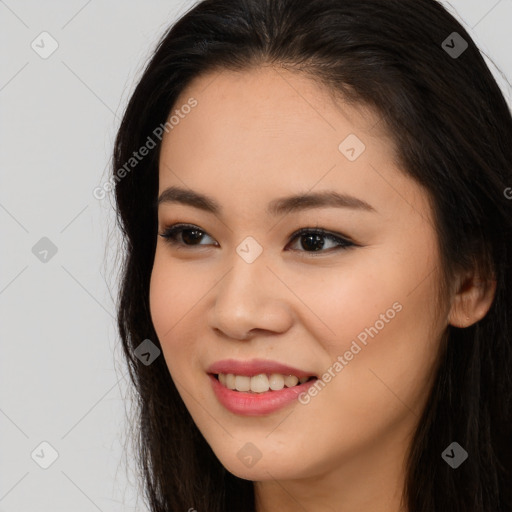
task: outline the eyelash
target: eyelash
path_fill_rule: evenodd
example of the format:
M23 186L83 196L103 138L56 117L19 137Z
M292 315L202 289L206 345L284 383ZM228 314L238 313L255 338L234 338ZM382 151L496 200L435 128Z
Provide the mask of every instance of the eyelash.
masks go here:
M345 250L357 246L357 245L346 237L329 232L321 228L303 228L293 233L290 237L288 244L301 236L310 235L317 235L340 244L336 247L325 250L321 249L317 251L295 250L309 254L315 254L319 253L323 254L341 249ZM189 224L180 223L169 226L158 236L164 238L166 243L179 248L189 248L205 246L206 244L187 245L176 240L176 236L187 230L198 231L203 235L211 236L197 226Z

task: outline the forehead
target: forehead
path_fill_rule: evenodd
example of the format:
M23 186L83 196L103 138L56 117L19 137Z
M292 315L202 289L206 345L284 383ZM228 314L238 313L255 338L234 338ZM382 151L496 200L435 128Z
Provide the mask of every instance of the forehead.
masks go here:
M378 209L378 203L392 205L402 200L400 190L408 196L418 191L416 184L395 166L395 148L391 138L383 130L383 123L378 113L360 105L351 105L308 77L268 66L239 72L225 70L212 72L195 79L178 98L171 113L181 113L178 123L164 136L160 158L160 191L172 185L186 186L203 192L218 193L220 199L228 201L236 197L268 197L317 189L329 188L359 196ZM192 99L198 103L193 109L180 109ZM346 150L354 147L357 159L348 158Z
M266 137L295 138L297 145L307 136L315 134L319 137L327 137L329 142L334 134L335 139L342 135L344 130L351 129L361 133L370 131L375 136L384 137L388 135L382 128L384 124L380 115L375 111L361 104L351 105L342 96L307 76L269 65L240 71L218 70L197 77L188 85L176 100L173 111L186 104L191 96L198 100L198 106L193 110L194 118L200 117L202 123L206 118L212 127L222 126L224 132L230 131L233 138L238 132L240 139L249 134L253 125L262 138ZM207 127L194 125L194 130ZM203 135L202 130L198 134Z

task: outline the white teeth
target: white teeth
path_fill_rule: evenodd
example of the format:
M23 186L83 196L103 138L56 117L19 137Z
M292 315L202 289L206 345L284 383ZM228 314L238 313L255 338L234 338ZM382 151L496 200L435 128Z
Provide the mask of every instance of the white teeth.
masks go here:
M288 387L292 387L296 385L299 381L298 377L291 375L289 375L285 377L284 382L285 386Z
M308 381L310 377L303 377L299 378L293 375L274 374L268 375L262 373L251 377L247 376L230 374L225 374L219 373L218 378L220 383L229 389L243 392L264 393L270 390L275 391L281 390L285 387L290 388Z
M272 374L270 377L269 381L269 385L270 389L276 391L280 390L284 388L284 376L280 374Z
M269 382L268 378L266 374L261 374L251 377L250 382L250 390L257 393L265 392L269 390Z
M228 389L234 390L235 388L235 376L232 374L227 374L226 377L226 382L225 384Z
M251 388L251 377L237 375L235 378L235 389L238 391L246 392L250 390Z

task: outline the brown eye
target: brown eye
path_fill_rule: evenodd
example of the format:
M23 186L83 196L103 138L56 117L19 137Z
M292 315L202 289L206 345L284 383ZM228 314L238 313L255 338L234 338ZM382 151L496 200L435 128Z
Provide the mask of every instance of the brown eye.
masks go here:
M303 228L290 237L293 240L298 239L299 245L304 251L301 252L317 252L321 251L325 252L331 249L343 249L356 246L354 243L339 235L327 232L325 230L319 229ZM329 243L334 243L334 246L328 247Z
M158 235L164 238L170 245L182 245L186 246L205 245L209 245L199 243L204 236L210 236L196 226L180 224L176 224L168 228Z

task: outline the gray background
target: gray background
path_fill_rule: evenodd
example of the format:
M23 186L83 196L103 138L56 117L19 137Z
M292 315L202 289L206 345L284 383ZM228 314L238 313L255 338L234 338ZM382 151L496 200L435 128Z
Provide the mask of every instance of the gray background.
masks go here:
M106 181L113 138L124 107L144 63L165 28L192 5L193 1L101 1L97 0L49 1L0 0L0 170L0 234L2 241L0 276L0 512L104 512L146 510L132 465L133 455L126 437L131 400L114 322L117 273L115 257L118 238L115 229L111 195L100 201L93 196L93 189ZM512 0L453 0L448 6L462 21L478 44L512 82ZM47 31L58 44L57 50L44 60L31 46L33 40L39 52L48 52L55 43L41 32ZM510 103L511 89L491 64L492 69ZM59 455L46 470L40 466L52 463L52 448L40 443L48 442ZM58 251L53 255L48 248L42 237L48 238Z

